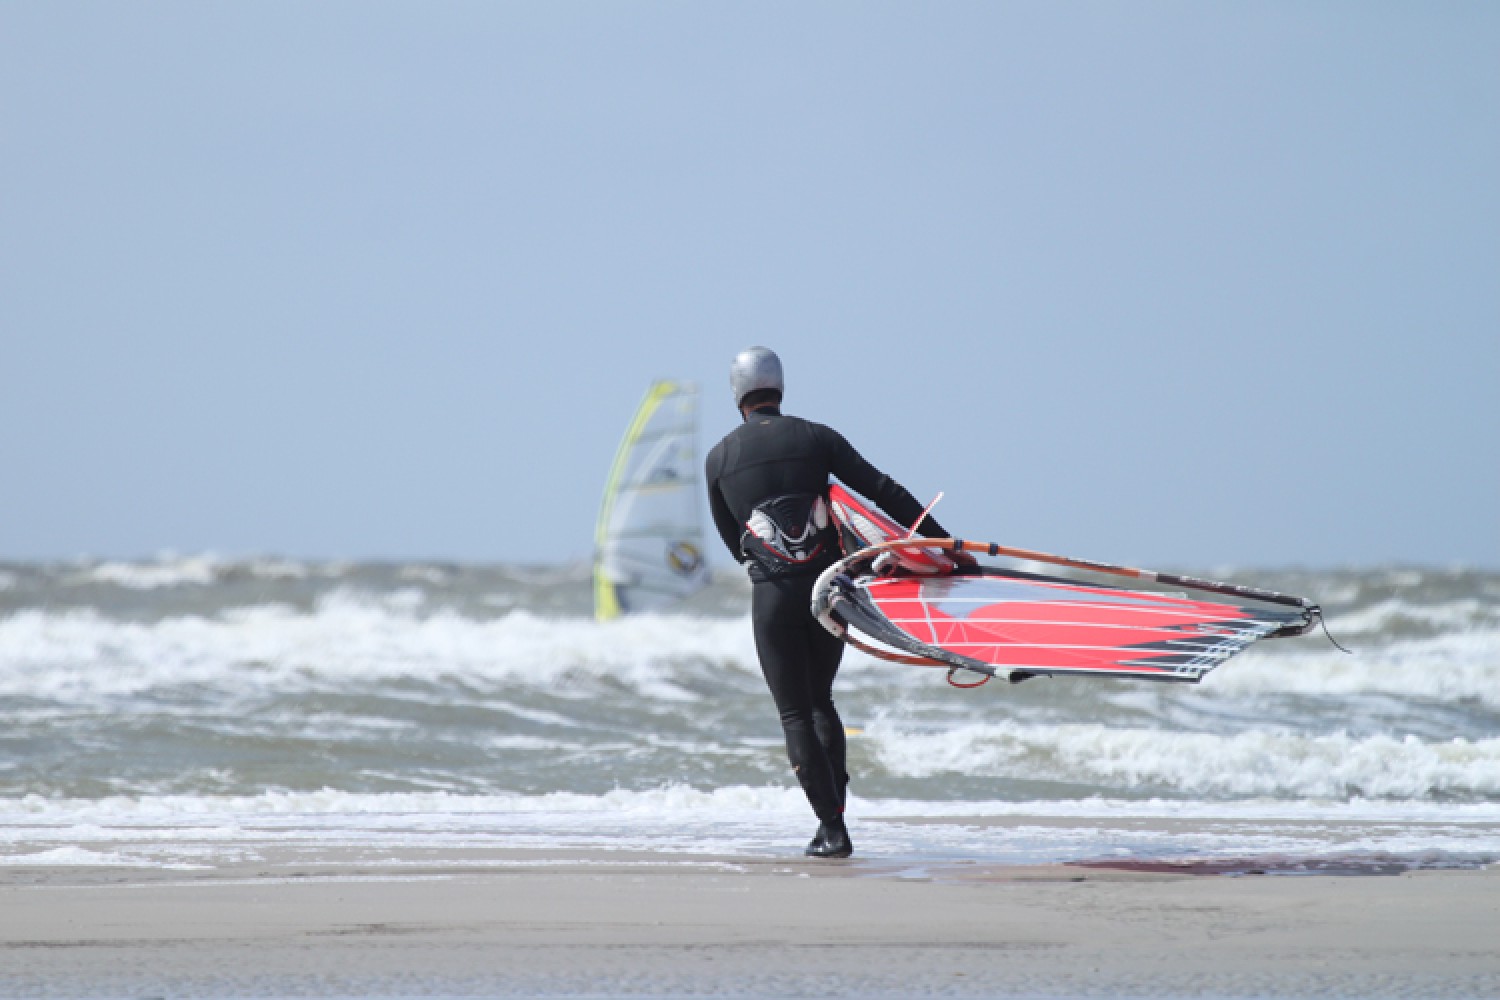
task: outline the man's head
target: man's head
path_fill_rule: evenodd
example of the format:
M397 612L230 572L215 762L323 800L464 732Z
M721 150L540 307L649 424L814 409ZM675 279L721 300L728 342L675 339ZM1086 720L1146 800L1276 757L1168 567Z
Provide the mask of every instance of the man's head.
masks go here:
M743 412L748 408L769 404L779 404L784 390L784 381L781 363L776 354L765 347L752 347L738 354L731 365L730 382L736 406Z

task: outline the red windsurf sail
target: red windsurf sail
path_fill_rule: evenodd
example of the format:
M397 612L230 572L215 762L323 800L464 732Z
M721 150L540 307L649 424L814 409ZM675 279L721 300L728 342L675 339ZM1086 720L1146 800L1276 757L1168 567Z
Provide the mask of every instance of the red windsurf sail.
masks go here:
M886 645L945 664L1005 675L1076 674L1193 681L1251 643L1305 622L1303 612L1254 608L1074 582L985 567L944 577L845 577L838 585L837 613L847 625Z
M846 556L818 579L812 612L833 632L865 651L899 662L955 667L1018 680L1037 675L1125 676L1192 682L1258 639L1303 634L1322 618L1320 609L1305 599L1244 586L1126 568L1015 549L945 540L906 540L909 532L836 483L828 494ZM956 549L1034 560L1273 605L1267 607L1200 599L1142 589L1129 589L991 567L957 567L947 552ZM884 650L866 645L860 636L889 648Z
M841 547L846 555L878 543L906 537L914 530L912 526L901 526L856 494L836 482L829 487L828 499L839 533ZM950 572L955 564L942 551L917 549L892 553L891 557L904 569L915 574L927 575Z

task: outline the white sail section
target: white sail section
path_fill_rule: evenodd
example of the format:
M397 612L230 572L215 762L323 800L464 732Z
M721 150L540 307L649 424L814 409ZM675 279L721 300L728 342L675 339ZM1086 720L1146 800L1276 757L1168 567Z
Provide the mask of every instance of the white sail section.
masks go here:
M602 622L622 614L666 608L707 585L708 574L704 558L701 510L702 482L697 455L698 389L693 383L659 381L651 385L626 432L609 475L596 532L594 579L596 617Z

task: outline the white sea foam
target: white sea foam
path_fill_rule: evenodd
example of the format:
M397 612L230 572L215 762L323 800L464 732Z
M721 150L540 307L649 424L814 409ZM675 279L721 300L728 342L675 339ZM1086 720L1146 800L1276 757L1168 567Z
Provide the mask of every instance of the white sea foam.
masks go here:
M134 863L128 858L116 852L99 852L73 846L67 846L45 850L6 855L0 854L0 866L128 866Z
M338 579L354 568L354 564L338 561L317 563L269 556L234 560L209 552L187 555L166 552L147 560L83 560L71 566L58 580L65 586L94 585L110 585L138 591L150 591L178 587L201 587L213 585L232 573L268 581L304 580L314 577ZM413 579L431 583L440 571L433 568L409 567Z
M251 576L266 580L298 580L307 579L313 571L308 564L292 560L272 558L251 559L245 566Z
M451 578L452 574L448 571L439 567L422 565L405 565L398 572L399 579L440 586L448 583Z
M1165 788L1193 797L1263 797L1334 800L1351 797L1402 799L1500 797L1500 739L1427 742L1413 736L1354 738L1342 733L1318 736L1263 730L1229 735L1078 725L969 724L933 732L909 732L896 725L876 720L865 731L879 762L893 773L916 778L953 773L1001 778L1063 781L1088 786Z
M421 592L403 590L376 596L340 589L322 599L311 615L272 605L241 609L213 618L175 617L152 623L119 622L92 611L22 611L0 620L0 695L31 695L69 701L147 691L155 687L186 684L275 685L296 688L336 682L368 682L379 679L454 677L492 681L512 679L542 687L580 676L608 677L656 700L691 700L697 697L674 684L660 664L665 659L697 658L731 670L757 670L749 627L743 620L704 619L684 628L684 620L645 615L600 625L589 620L545 618L520 610L495 620L479 621L445 610L423 615Z
M205 554L187 557L164 555L153 562L136 562L108 561L82 569L68 578L68 582L78 584L110 584L136 590L146 590L187 585L206 585L214 582L223 562L214 555Z
M1217 695L1288 693L1335 696L1373 693L1458 702L1469 699L1491 706L1500 706L1500 628L1491 627L1444 633L1426 638L1389 640L1349 655L1332 649L1304 652L1253 650L1219 667L1202 684Z
M18 832L66 828L79 843L108 838L173 839L175 827L191 828L197 839L233 840L249 829L280 829L280 821L299 822L321 818L347 825L410 827L415 820L485 826L504 816L574 817L585 823L607 816L650 818L668 825L699 816L712 823L747 814L802 819L809 808L800 790L790 785L739 785L702 789L675 783L642 790L617 789L595 795L565 792L473 794L442 792L365 793L326 789L304 792L270 790L254 795L164 795L58 798L36 795L0 799L0 835L15 841ZM1080 798L1035 800L876 799L850 795L849 815L865 818L979 818L1026 817L1114 820L1148 819L1307 822L1500 824L1500 802L1444 803L1353 798L1296 801L1270 798L1233 800Z
M164 795L150 796L111 796L95 799L61 799L32 794L18 798L0 798L0 824L64 825L103 832L105 826L187 823L197 826L204 819L225 821L216 828L225 836L235 836L241 823L278 817L363 816L374 822L405 822L412 816L488 817L497 814L580 814L645 815L672 818L698 813L770 813L799 816L808 808L800 790L787 786L734 786L702 790L678 783L645 790L613 790L595 795L572 793L462 795L445 792L393 793L360 793L331 789L303 792L276 790L245 796Z
M411 587L375 594L341 586L322 596L312 614L277 605L238 608L211 617L181 616L147 624L117 621L93 611L21 611L0 619L0 691L80 696L87 690L122 693L167 683L272 680L454 676L495 679L524 678L546 686L571 675L606 674L663 698L682 698L662 664L693 658L753 674L757 669L750 630L745 619L636 616L601 625L588 619L548 617L518 609L497 619L477 620L440 607L432 610L423 591ZM1373 693L1500 705L1500 627L1447 631L1431 637L1388 640L1347 655L1332 649L1255 648L1209 674L1201 689L1218 697L1264 693L1339 695ZM933 672L908 669L858 673L873 661L850 652L842 684L922 685L931 680Z
M596 849L652 852L664 860L675 855L797 855L810 822L801 793L790 788L736 786L708 792L670 785L654 790L584 794L457 796L439 793L375 795L334 792L228 797L172 796L94 800L0 799L0 864L123 864L187 867L226 861L261 860L267 850L315 851L346 847L380 859L406 849ZM1126 802L1103 799L1043 802L870 800L853 797L849 808L863 859L989 859L1021 864L1113 857L1137 859L1267 855L1310 856L1366 852L1500 858L1500 805L1443 806L1362 801L1313 803ZM1148 825L1154 820L1187 821L1187 828Z
M1474 597L1433 604L1425 604L1399 598L1391 598L1364 608L1339 614L1330 624L1342 635L1351 636L1380 634L1402 626L1420 626L1437 630L1465 630L1484 625L1500 625L1500 608Z

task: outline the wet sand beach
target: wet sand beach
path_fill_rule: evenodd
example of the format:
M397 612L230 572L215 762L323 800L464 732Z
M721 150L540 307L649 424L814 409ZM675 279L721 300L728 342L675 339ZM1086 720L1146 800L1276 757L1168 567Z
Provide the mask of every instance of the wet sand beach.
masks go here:
M17 997L154 996L258 997L285 996L847 996L1500 997L1500 871L1494 868L1355 875L1222 874L1233 867L1006 866L976 862L916 862L886 858L813 863L793 856L758 859L607 851L419 850L376 856L359 848L282 849L268 842L244 860L181 870L47 864L0 869L0 995ZM1294 859L1281 859L1256 870L1291 870ZM1347 870L1394 871L1397 862Z

